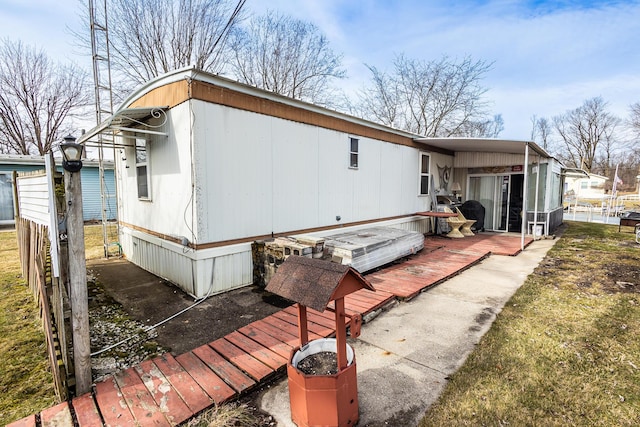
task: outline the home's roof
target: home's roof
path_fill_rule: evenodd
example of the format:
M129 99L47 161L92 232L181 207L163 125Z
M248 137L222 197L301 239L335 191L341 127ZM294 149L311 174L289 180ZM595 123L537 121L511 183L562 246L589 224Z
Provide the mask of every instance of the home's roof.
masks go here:
M580 168L563 168L563 175L574 179L587 178L589 177L589 173L586 171Z
M592 179L601 180L605 181L610 179L608 177L596 174L590 173L584 170L577 168L566 169L568 172L564 174L576 179Z
M44 156L30 155L0 154L0 165L21 165L40 166L44 166L45 161ZM99 167L99 161L92 159L83 159L82 161L84 166L93 167ZM104 168L113 169L113 161L103 161ZM57 164L61 164L61 159L57 158L55 160Z
M199 70L193 67L189 67L176 70L157 77L140 86L127 97L113 115L103 123L79 138L79 142L84 142L107 129L126 130L119 122L133 119L137 123L145 123L146 117L155 111L162 111L173 106L149 106L142 108L133 108L144 104L152 105L153 93L156 89L173 84L185 84L181 91L191 93L187 87L194 81L206 83L221 89L231 99L234 92L272 101L284 105L361 126L405 139L430 151L440 151L451 155L456 151L509 153L524 154L527 147L538 155L548 158L553 157L533 141L473 138L430 138L370 121L261 89L226 78ZM175 105L186 100L183 95L172 93ZM151 133L137 128L136 132Z

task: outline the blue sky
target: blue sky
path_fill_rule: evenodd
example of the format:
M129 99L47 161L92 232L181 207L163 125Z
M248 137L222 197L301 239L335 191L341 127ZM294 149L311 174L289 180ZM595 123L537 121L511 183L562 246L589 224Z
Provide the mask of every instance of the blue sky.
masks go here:
M493 113L502 114L505 122L504 138L529 139L532 115L550 117L580 106L584 100L601 95L613 113L626 118L629 105L640 100L640 1L526 1L504 0L449 1L409 0L402 1L364 0L248 0L245 7L260 14L268 8L312 22L327 35L334 51L342 53L348 77L342 84L347 93L361 88L370 76L364 64L387 70L395 54L403 53L410 58L427 60L438 59L445 55L455 59L467 56L494 63L484 81ZM77 55L68 28L76 28L87 1L71 0L0 0L0 37L15 39L40 47L56 60L86 63L87 59Z

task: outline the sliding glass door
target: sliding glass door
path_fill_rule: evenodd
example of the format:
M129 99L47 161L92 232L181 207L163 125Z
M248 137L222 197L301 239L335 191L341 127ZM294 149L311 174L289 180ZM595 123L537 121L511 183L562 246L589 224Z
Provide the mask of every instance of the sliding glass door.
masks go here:
M509 207L509 203L511 191L511 175L492 175L488 176L470 176L469 183L468 199L479 201L485 209L484 227L488 230L499 231L510 231L508 228L510 220L509 215L510 211Z

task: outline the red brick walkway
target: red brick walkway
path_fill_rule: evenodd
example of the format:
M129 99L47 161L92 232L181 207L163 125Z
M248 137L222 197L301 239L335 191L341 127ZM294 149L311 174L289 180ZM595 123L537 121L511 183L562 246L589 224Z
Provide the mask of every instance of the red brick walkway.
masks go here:
M9 426L74 426L74 420L77 426L171 426L182 423L206 408L235 398L251 390L261 383L284 375L291 349L298 345L297 328L297 310L294 306L252 323L208 344L176 357L166 354L123 371L95 385L93 392L44 410L40 414L38 425L36 414L15 422ZM361 290L345 298L347 314L359 313L365 315L381 308L392 300L409 298L475 264L490 254L517 255L520 251L520 237L497 234L480 234L463 239L451 239L439 237L426 237L424 250L405 261L366 275L377 291ZM328 310L322 313L308 309L309 339L334 336L334 314ZM525 246L533 241L527 238Z

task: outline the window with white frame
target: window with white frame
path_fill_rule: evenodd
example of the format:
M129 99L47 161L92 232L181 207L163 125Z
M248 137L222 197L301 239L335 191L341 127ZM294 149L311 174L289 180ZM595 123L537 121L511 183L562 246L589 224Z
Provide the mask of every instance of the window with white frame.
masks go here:
M420 195L429 195L430 177L430 158L429 154L424 153L420 153Z
M147 141L142 138L136 138L135 143L136 174L137 180L137 184L138 198L144 200L150 200L150 188L149 181L150 183L147 149Z
M352 168L358 168L358 163L359 149L358 144L359 146L359 140L356 138L350 137L350 154L349 152L350 160L349 167Z

